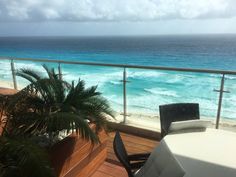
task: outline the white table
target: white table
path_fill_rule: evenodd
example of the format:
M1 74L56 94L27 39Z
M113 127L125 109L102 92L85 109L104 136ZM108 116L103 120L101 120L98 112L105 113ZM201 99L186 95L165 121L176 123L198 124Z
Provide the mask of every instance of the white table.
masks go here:
M180 163L184 169L186 173L184 177L236 177L236 133L227 131L212 129L207 129L206 131L200 132L192 132L177 134L168 135L163 139L169 148L176 158Z

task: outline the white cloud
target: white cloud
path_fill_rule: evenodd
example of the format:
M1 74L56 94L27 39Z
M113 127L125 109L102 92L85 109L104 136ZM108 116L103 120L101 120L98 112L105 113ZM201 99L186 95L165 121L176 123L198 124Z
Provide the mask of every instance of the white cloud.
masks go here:
M209 18L228 18L236 16L236 0L0 0L0 21L4 22L15 21L145 21L165 19L186 19Z

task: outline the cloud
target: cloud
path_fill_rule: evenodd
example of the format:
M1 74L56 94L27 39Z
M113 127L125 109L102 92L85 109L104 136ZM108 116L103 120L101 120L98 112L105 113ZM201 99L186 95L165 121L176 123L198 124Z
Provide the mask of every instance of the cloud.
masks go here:
M91 21L152 21L166 19L191 19L206 18L204 19L213 18L230 18L236 16L236 0L0 0L0 22L14 22L21 21L19 22L57 21L84 21L82 22Z

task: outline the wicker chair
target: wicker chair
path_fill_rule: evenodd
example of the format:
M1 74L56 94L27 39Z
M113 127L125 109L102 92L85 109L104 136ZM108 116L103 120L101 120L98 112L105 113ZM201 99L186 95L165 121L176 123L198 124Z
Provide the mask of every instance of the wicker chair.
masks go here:
M159 108L160 117L161 125L161 136L164 137L167 133L168 135L168 130L171 124L171 122L178 121L190 120L199 119L199 104L195 103L177 103L175 104L160 105Z
M122 140L120 135L118 131L117 131L115 135L114 142L113 140L113 145L114 151L117 157L122 164L125 168L127 172L129 177L134 177L135 172L139 170L144 164L148 158L150 154L151 153L136 154L128 155Z

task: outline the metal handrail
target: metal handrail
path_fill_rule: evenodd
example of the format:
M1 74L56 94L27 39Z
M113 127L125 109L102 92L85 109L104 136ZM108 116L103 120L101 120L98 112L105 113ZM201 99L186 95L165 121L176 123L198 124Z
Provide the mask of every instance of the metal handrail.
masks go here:
M23 58L4 57L0 57L0 59L2 59L6 60L6 59L22 61L44 62L51 63L72 64L83 65L97 66L114 67L124 68L141 69L160 70L173 71L191 72L204 73L219 74L236 75L236 71L232 71L209 69L202 69L184 68L172 67L154 66L135 65L124 64L120 64L102 63L92 62L74 61L59 60L53 59L41 59Z
M22 58L2 57L0 57L0 59L5 60L10 60L11 66L12 76L14 88L17 89L16 77L15 75L14 60L19 61L44 62L42 63L57 63L58 65L58 70L60 78L61 79L62 79L62 75L61 64L68 64L85 65L94 66L113 67L124 68L123 75L123 81L122 79L123 85L123 121L125 124L126 120L126 116L128 116L127 112L126 91L126 69L128 68L137 69L158 70L172 71L185 72L206 73L209 74L219 74L222 76L221 79L220 89L218 90L213 90L219 92L218 110L217 111L216 124L215 128L218 129L219 127L220 118L222 101L223 97L223 93L229 91L224 91L224 85L225 75L236 75L236 71L217 70L211 69L202 69L182 68L171 67L155 66L149 66L135 65L121 64L101 63L92 62L74 61L59 60L53 59L40 59Z

